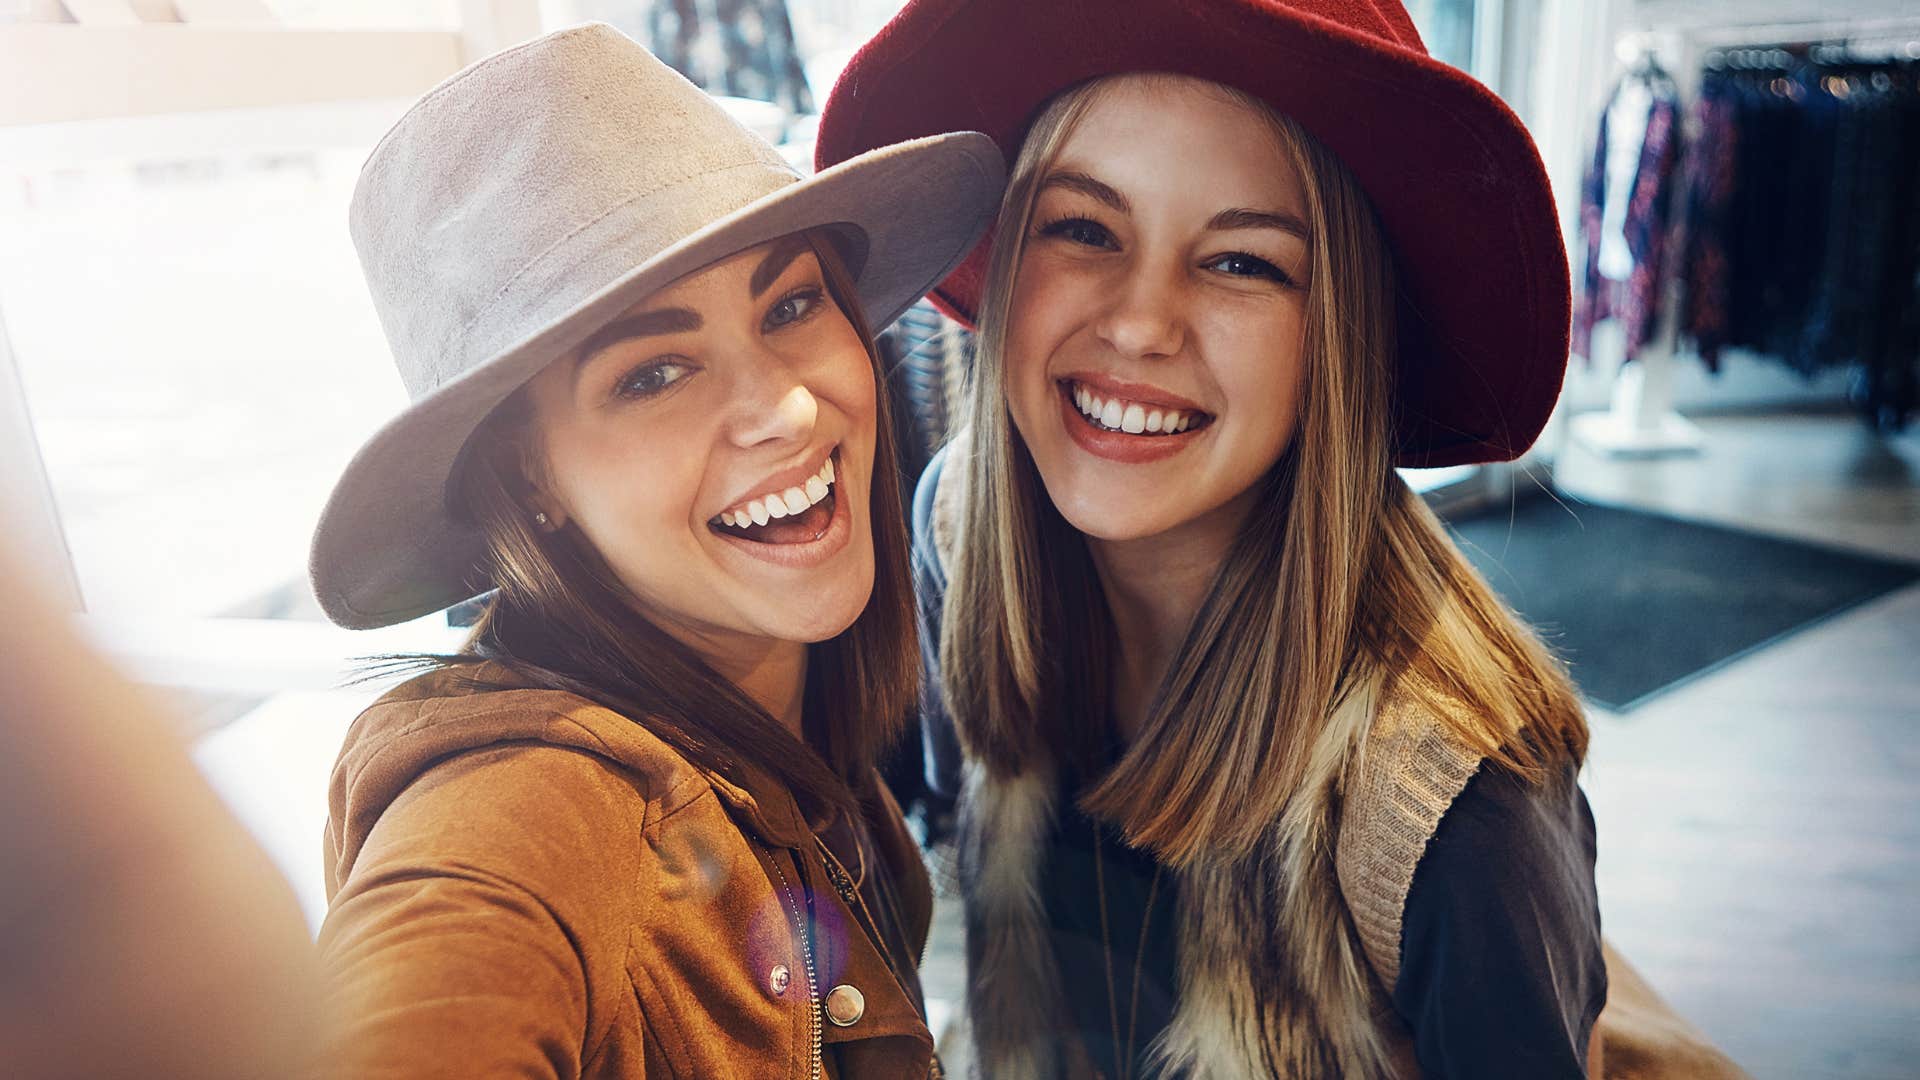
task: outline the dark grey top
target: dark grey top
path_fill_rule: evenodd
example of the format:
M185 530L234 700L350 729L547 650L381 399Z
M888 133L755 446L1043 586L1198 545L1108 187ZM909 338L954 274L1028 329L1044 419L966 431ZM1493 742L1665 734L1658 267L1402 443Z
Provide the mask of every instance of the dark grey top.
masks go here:
M1390 998L1413 1036L1417 1059L1427 1078L1522 1076L1544 1080L1584 1077L1587 1042L1607 993L1594 876L1594 820L1571 767L1535 786L1505 769L1489 766L1477 773L1445 814L1415 872L1403 918L1401 967ZM1095 824L1073 805L1083 779L1067 774L1040 884L1056 954L1077 1027L1097 1067L1112 1077L1130 1026L1136 1060L1169 1021L1178 1002L1176 938L1172 924L1178 885L1148 852L1128 848L1111 827ZM946 581L932 546L931 504L945 452L931 461L915 497L913 562L928 673L923 715L929 784L941 792L957 790L960 752L938 688L938 634ZM1101 921L1100 878L1104 879L1105 933Z

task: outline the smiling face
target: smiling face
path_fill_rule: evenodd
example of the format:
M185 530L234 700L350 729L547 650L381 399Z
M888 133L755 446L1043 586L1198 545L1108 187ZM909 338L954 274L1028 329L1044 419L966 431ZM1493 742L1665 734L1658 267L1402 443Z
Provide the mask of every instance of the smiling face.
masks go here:
M1005 325L1005 379L1010 412L1056 507L1070 524L1097 540L1130 540L1214 520L1235 528L1258 481L1285 453L1297 425L1310 253L1304 189L1269 117L1199 80L1157 75L1122 77L1103 86L1039 178Z
M731 257L674 283L635 305L529 382L532 501L551 529L578 528L651 620L711 659L777 641L815 643L850 627L869 600L876 572L868 497L874 462L877 407L873 362L858 332L829 293L819 260L804 238L796 235Z

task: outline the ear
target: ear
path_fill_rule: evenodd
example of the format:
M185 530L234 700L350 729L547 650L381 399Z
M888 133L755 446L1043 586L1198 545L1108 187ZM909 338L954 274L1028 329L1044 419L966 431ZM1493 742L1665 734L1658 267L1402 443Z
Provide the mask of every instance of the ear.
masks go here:
M531 487L524 501L527 506L527 515L530 523L536 532L547 534L557 532L566 525L568 519L563 504L543 489Z
M502 464L510 467L518 490L517 501L523 506L526 518L536 532L550 534L559 531L569 520L565 504L553 491L544 457L527 437L524 431L502 448Z

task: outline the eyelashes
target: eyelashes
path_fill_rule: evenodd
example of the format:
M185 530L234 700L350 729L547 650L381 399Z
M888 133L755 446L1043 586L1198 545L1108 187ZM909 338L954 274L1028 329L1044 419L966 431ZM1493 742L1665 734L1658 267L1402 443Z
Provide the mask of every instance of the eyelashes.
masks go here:
M764 331L778 330L807 321L819 312L827 299L822 286L810 283L795 288L774 301L763 318L762 325Z
M1058 219L1042 225L1037 231L1042 236L1063 238L1085 246L1111 248L1116 246L1110 232L1096 221L1085 217L1071 216Z
M1082 216L1066 216L1041 223L1035 230L1036 236L1063 240L1076 245L1101 250L1117 250L1119 246L1111 231L1093 219ZM1286 287L1297 287L1298 283L1292 276L1269 260L1245 251L1231 251L1214 256L1200 265L1204 268L1215 269L1229 277L1264 279Z
M699 366L685 356L674 354L651 358L630 368L614 385L613 396L622 401L644 401L663 395L700 370ZM771 302L762 316L761 329L763 334L778 333L807 323L823 312L830 302L823 285L809 282L790 290Z
M692 366L677 356L652 360L635 367L616 384L614 396L626 400L644 400L656 397L670 389L693 372Z

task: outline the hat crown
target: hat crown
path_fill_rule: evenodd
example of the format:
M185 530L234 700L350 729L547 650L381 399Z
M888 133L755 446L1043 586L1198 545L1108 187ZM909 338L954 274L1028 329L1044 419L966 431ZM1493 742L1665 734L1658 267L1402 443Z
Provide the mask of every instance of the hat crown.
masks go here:
M470 66L425 96L382 139L363 166L352 200L348 225L400 374L413 401L472 369L703 226L800 178L773 147L732 119L717 102L633 41L606 24L590 24L549 34Z

